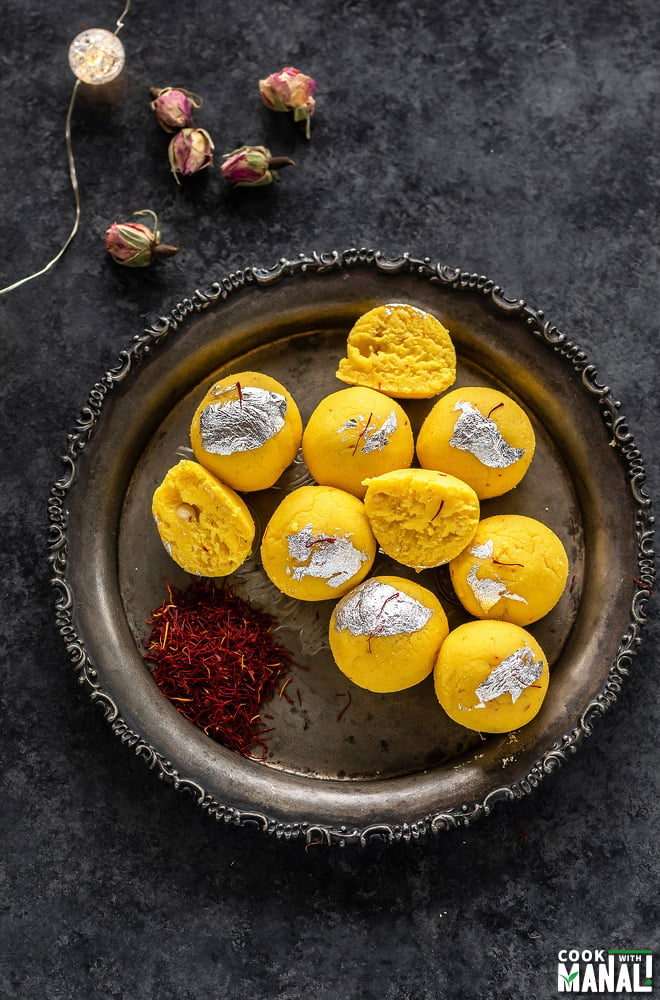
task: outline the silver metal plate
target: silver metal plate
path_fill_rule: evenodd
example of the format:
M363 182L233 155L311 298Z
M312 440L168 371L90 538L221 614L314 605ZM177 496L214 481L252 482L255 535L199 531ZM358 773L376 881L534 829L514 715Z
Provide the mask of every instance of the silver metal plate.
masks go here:
M192 791L202 808L225 822L256 825L275 836L307 842L366 843L369 839L408 840L468 823L488 813L496 801L518 799L576 750L598 716L614 701L639 641L654 575L651 505L644 489L644 465L619 408L583 351L522 301L509 299L491 280L406 256L392 260L370 250L305 256L235 273L186 299L135 340L95 386L68 442L64 474L52 488L49 507L50 563L57 595L56 622L80 679L117 734L176 787ZM365 310L389 301L404 301L435 314L450 331L459 356L457 385L488 385L512 395L530 415L537 437L537 451L524 481L506 496L482 502L482 516L517 512L541 519L563 539L570 561L569 583L556 609L529 629L546 652L551 668L550 689L538 718L515 733L483 737L451 722L438 706L430 679L400 694L376 695L353 686L334 666L326 638L332 602L313 604L283 598L267 581L255 556L234 576L235 587L280 620L278 638L290 647L298 664L288 688L294 699L275 698L268 708L275 727L266 763L252 761L223 748L186 720L158 690L141 653L150 612L166 598L164 578L181 587L188 581L164 551L151 517L152 492L188 445L192 413L214 380L239 370L262 370L287 386L306 420L323 396L342 387L334 375L351 323ZM467 618L454 598L446 569L415 574L378 555L373 574L407 575L437 592L453 627ZM272 490L246 496L260 532L285 491L311 480L298 460ZM415 432L433 401L405 403Z

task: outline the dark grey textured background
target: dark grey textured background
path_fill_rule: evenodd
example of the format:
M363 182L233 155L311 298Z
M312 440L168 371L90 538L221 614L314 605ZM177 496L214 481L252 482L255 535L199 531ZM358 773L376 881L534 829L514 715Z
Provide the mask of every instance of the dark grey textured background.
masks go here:
M276 2L192 0L178 5L135 0L122 35L128 57L127 71L110 96L81 90L73 118L73 137L82 201L81 229L72 247L53 271L1 299L3 596L0 837L0 997L10 1000L191 1000L202 997L422 1000L464 996L545 1000L556 995L556 953L563 946L660 948L658 901L658 612L653 600L645 642L618 702L577 756L514 809L502 807L471 829L419 844L309 853L246 830L221 827L159 781L115 739L79 689L54 626L46 549L46 497L61 468L58 457L89 389L145 323L192 291L231 270L309 251L372 245L394 255L406 251L487 275L546 314L586 350L621 402L647 464L650 493L658 495L658 247L660 16L656 0L586 0L459 3L295 0ZM5 0L3 15L3 138L0 162L3 285L45 264L67 235L73 211L62 139L72 83L65 57L70 39L85 26L114 27L120 3ZM148 86L185 85L206 98L196 120L213 134L219 153L253 140L296 160L277 188L231 192L216 171L177 188L166 164L167 137L150 117ZM178 257L146 272L117 268L102 251L108 224L147 206L159 212L163 237L184 247ZM270 114L258 99L257 79L291 63L318 79L318 108L307 144L287 117Z

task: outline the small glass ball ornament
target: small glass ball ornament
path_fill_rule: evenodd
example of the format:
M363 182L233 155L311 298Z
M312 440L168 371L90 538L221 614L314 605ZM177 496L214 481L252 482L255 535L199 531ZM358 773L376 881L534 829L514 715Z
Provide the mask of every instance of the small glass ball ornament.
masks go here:
M88 84L99 85L108 83L116 79L122 71L125 61L125 50L117 35L105 29L87 29L76 36L70 44L68 55L70 68L79 81Z

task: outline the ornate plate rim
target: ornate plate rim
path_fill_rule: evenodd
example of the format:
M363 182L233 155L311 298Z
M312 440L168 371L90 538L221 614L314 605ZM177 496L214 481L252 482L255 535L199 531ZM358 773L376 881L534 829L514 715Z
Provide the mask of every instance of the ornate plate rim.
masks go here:
M366 844L373 839L395 842L416 840L425 835L464 827L489 814L497 802L521 799L538 786L542 779L572 756L592 732L594 722L614 705L640 644L656 573L655 568L652 501L647 491L644 462L627 422L608 386L599 382L596 368L585 351L525 301L508 297L501 287L487 277L405 254L391 258L376 249L352 249L302 254L292 260L282 257L270 268L251 267L229 273L203 290L198 288L133 339L133 347L120 351L118 363L94 383L61 457L65 470L52 486L48 504L48 560L55 597L55 623L79 681L94 704L100 705L114 734L174 788L191 792L198 805L218 820L240 826L252 826L284 840L304 838L306 844ZM595 397L613 445L620 453L635 510L635 543L638 569L626 627L601 690L584 709L577 725L544 750L523 778L494 788L481 800L399 824L376 823L360 828L301 823L284 823L258 812L242 810L219 802L197 782L179 773L160 752L127 724L111 694L103 689L74 621L75 598L68 576L67 534L68 528L67 499L77 480L79 462L100 421L108 394L128 377L165 338L193 316L219 304L247 286L266 286L309 271L318 274L366 266L388 273L407 272L450 288L482 296L500 314L517 319L572 367L586 391Z

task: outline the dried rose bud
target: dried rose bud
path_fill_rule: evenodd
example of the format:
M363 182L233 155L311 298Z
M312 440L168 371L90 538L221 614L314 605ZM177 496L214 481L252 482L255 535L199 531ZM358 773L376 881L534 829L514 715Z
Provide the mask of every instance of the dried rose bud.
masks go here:
M293 67L287 67L276 73L272 74L266 78L259 81L259 89L264 104L271 109L277 111L293 111L294 121L304 121L306 138L310 137L310 120L315 108L315 101L313 96L317 85L315 80Z
M168 148L169 162L178 184L179 182L178 174L189 176L207 167L212 164L214 145L210 135L205 129L187 127L182 129L173 136Z
M168 87L162 88L151 87L150 92L154 100L149 104L155 115L158 122L167 132L173 132L192 125L193 108L201 108L202 100L195 94L184 89Z
M106 230L105 239L105 247L115 262L128 267L146 267L153 263L154 259L169 257L178 253L180 248L160 243L160 236L156 214L150 210L144 210L133 213L137 215L151 214L155 223L153 231L146 225L139 223L114 223Z
M277 171L285 166L293 165L294 161L286 157L275 157L271 156L270 150L263 146L244 145L229 153L224 155L221 171L224 177L235 186L263 186L279 179Z

